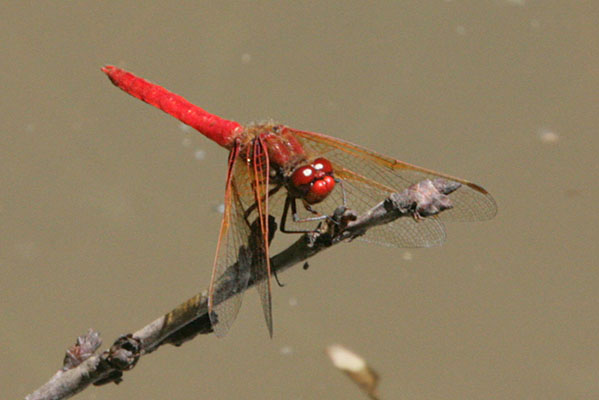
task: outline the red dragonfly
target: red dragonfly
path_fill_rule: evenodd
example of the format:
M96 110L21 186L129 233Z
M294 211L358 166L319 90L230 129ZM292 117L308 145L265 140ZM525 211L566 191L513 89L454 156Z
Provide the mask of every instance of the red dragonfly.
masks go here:
M420 218L400 218L391 223L370 229L363 239L381 244L400 247L426 247L440 244L446 238L442 220L477 221L491 219L496 213L496 205L490 194L479 185L390 158L353 144L322 134L296 130L272 121L244 126L209 113L178 95L114 66L107 66L102 69L114 84L131 95L160 109L192 127L230 152L226 180L224 210L209 291L208 305L211 322L217 336L225 336L239 312L243 293L250 281L256 282L268 330L272 337L271 277L269 242L272 232L269 215L280 216L280 231L288 233L306 232L305 222L323 219L341 204L361 214L388 196L423 180L441 178L460 183L461 187L451 195L452 208L432 217ZM217 290L216 282L225 275L234 283ZM287 218L290 210L293 218Z

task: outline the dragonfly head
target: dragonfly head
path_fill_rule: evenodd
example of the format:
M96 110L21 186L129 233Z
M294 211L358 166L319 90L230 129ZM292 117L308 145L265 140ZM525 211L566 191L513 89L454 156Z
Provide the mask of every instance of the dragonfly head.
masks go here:
M315 204L321 202L331 193L335 186L335 180L333 176L333 169L331 164L326 158L317 158L311 164L298 167L292 174L290 180L290 185L294 195L303 199L309 204Z

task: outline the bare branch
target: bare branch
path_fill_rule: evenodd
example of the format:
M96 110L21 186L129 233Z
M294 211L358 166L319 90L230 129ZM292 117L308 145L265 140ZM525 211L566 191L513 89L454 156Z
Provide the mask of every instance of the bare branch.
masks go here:
M207 305L207 291L203 291L184 302L171 311L136 332L118 338L109 349L99 354L93 354L102 341L97 333L91 330L87 335L78 338L77 344L68 350L62 367L48 382L26 397L27 400L55 399L68 398L83 390L91 384L100 385L111 382L120 383L123 372L133 368L141 356L150 353L166 343L178 346L198 335L212 332ZM271 259L271 268L273 272L280 272L296 264L301 263L323 250L347 239L352 239L362 235L370 228L390 222L400 217L419 218L429 217L452 207L450 199L446 195L458 189L461 184L443 179L423 180L402 192L393 194L360 217L352 211L341 207L336 210L333 216L316 231L304 234L294 243ZM226 273L217 282L216 291L221 290L231 284ZM255 280L250 282L248 288L256 284Z

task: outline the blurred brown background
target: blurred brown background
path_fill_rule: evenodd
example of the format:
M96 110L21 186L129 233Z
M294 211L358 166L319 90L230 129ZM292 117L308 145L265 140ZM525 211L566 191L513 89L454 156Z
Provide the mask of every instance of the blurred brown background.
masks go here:
M117 90L99 70L105 64L116 64L175 91L212 112L244 122L271 117L297 128L327 133L413 163L470 179L485 186L497 199L500 214L490 223L448 225L448 242L441 248L418 250L388 249L357 242L338 246L314 258L308 271L296 268L280 277L287 286L274 289L275 337L269 341L255 292L249 292L235 326L223 341L207 335L179 348L166 347L143 359L121 385L87 389L78 399L210 398L215 399L360 399L364 396L326 360L323 347L337 341L362 354L382 374L381 393L386 399L599 398L599 294L597 180L599 64L599 5L592 1L436 1L312 3L308 2L151 2L3 2L0 71L2 114L0 125L0 320L1 398L20 398L43 383L60 367L64 350L91 326L102 333L105 348L120 334L136 330L208 285L221 215L216 210L223 197L227 153L197 133L183 130L175 120Z

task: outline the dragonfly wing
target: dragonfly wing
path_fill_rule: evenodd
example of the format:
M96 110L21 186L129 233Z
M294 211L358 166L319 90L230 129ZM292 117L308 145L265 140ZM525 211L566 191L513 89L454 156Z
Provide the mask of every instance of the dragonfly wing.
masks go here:
M365 235L357 239L386 246L407 248L428 247L439 245L444 241L446 236L443 224L436 216L422 219L406 218L399 218L389 223L373 227L367 231ZM326 214L343 203L342 189L346 195L346 206L362 214L389 196L389 192L361 178L337 165L332 164L336 174L341 180L342 190L336 190L325 201L320 211Z
M238 149L236 145L231 151L227 176L224 216L222 221L209 291L209 310L210 318L215 334L220 337L225 336L235 320L240 308L244 292L249 282L253 255L249 242L251 235L250 229L244 217L244 208L241 202L238 180L234 175L237 165L242 164L238 159Z
M269 215L269 198L268 194L269 188L269 160L266 145L259 136L249 150L252 154L246 154L246 159L251 159L252 163L246 163L247 171L251 185L255 207L253 212L248 217L251 221L251 247L253 251L251 270L261 302L265 320L271 338L273 331L271 284L271 274L269 252L269 245L276 228L270 226L272 221Z
M449 195L452 204L452 208L432 217L417 221L406 218L401 218L389 224L371 229L364 238L378 243L402 247L426 247L441 244L445 236L442 221L478 221L490 219L496 214L496 204L492 197L485 189L471 182L393 159L353 144L321 134L301 131L293 131L302 143L306 152L311 156L324 157L333 163L334 174L341 179L347 194L347 206L361 213L365 211L386 198L390 193L399 192L418 182L440 178L460 183L461 187ZM338 194L332 199L341 205ZM332 210L326 209L326 214Z
M437 217L433 217L417 219L404 216L389 223L373 227L363 236L357 239L386 246L407 248L430 247L442 244L446 237L444 225ZM359 179L353 174L348 174L339 169L343 187L346 193L346 202L348 207L362 213L388 197L390 193L374 186ZM343 202L342 197L339 201Z
M269 246L270 235L275 233L276 227L271 226L273 222L268 213L268 198L269 172L268 155L260 138L256 139L240 148L234 160L230 161L231 179L231 195L227 195L226 205L230 204L231 214L227 214L227 207L225 207L225 219L231 219L229 226L223 224L229 233L224 240L233 244L231 251L220 247L223 258L231 260L219 269L219 273L229 276L233 275L238 283L231 285L232 292L236 293L250 285L255 285L259 293L268 330L272 337L272 315ZM237 295L224 303L223 311L227 319L234 318L239 307L241 295ZM240 267L238 271L231 273L227 265L232 263ZM239 261L235 263L238 257Z

